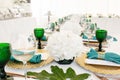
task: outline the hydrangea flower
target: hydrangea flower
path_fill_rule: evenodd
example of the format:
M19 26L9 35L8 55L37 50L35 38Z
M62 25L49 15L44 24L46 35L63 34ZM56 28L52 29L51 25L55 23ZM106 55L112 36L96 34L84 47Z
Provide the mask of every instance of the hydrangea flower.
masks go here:
M48 43L46 48L49 52L52 57L57 61L67 59L65 60L73 59L73 57L75 57L81 53L82 51L83 45L82 38L76 34L72 33L74 32L68 31L59 31L61 32L57 32L51 35L48 40Z

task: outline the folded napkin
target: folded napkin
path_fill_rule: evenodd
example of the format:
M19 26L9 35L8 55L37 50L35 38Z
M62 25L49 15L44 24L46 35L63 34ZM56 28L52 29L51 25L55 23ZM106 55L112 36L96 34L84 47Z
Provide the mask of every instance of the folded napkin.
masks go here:
M37 63L41 62L41 54L37 55L35 55L28 61L32 63Z
M108 40L113 38L113 41L117 41L117 38L113 37L109 35L107 37ZM82 37L84 39L88 39L88 38L83 32ZM92 40L97 40L95 36L94 37L93 35Z
M31 63L37 63L41 62L41 54L37 54L39 55L35 55L28 61ZM15 50L12 50L12 52L14 52L16 54L23 54L23 52ZM17 60L16 60L12 55L10 58L11 61L19 61Z
M83 32L82 37L84 39L88 39L88 38ZM93 35L92 40L96 40L96 37L94 36Z
M47 41L47 37L44 35L41 40L43 41Z
M59 18L58 21L59 24L62 24L64 20L62 19L64 18Z
M89 52L87 54L87 58L92 59L98 59L98 58L108 61L114 62L118 64L120 64L120 55L117 54L113 52L105 52L104 54L100 54L96 52L97 51L91 48Z

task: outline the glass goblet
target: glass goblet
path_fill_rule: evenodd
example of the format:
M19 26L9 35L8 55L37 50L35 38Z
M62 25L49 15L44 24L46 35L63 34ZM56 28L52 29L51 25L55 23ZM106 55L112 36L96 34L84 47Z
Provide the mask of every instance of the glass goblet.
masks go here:
M107 31L105 30L96 30L96 39L97 39L99 43L99 47L97 51L105 51L103 50L102 49L102 42L106 39L107 35Z
M93 38L95 34L96 28L93 23L89 24L85 29L84 33L88 38L88 46L91 38L92 39Z
M41 44L41 40L40 42L41 39L44 35L44 29L42 28L35 28L34 30L34 34L36 38L38 41L38 49L42 49Z
M9 43L0 43L0 80L4 79L5 80L6 80L7 76L5 71L4 68L8 61L9 61L11 54L11 47Z
M26 72L27 61L29 61L33 56L35 52L35 50L27 49L15 49L13 50L12 51L12 55L16 60L21 61L22 61L23 65L23 68L25 72L24 71L25 79L26 80L27 78L27 70Z
M27 68L26 70L27 63L33 56L35 54L35 50L33 42L32 44L30 38L28 34L19 34L16 36L12 36L11 42L12 46L11 44L12 48L12 55L15 60L20 61L23 63L23 67L24 71L25 80L27 79Z

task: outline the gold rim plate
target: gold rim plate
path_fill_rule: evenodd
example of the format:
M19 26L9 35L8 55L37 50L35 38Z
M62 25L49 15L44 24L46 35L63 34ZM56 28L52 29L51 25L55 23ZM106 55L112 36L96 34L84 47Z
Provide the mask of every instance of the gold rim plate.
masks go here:
M113 66L115 67L111 66L97 65L86 64L85 61L85 60L87 57L88 56L84 53L82 54L78 57L75 59L76 63L77 63L82 67L85 69L95 73L106 74L116 75L120 74L120 67Z
M34 68L41 67L50 63L54 60L52 59L54 58L50 57L46 60L42 60L41 62L35 64L33 63L28 62L26 68L31 69L29 68ZM23 68L23 63L21 62L17 62L9 61L7 64L7 66L12 68L21 69Z

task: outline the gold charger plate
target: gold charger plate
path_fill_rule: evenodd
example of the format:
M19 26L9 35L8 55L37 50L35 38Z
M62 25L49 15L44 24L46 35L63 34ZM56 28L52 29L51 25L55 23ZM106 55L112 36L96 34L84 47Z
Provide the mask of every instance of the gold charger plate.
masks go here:
M36 64L28 62L26 68L31 69L29 68L34 68L41 67L50 63L54 60L53 58L49 56L46 60L42 60L40 63L36 63ZM21 62L17 62L9 61L7 64L7 66L12 68L21 69L23 68L23 63ZM45 50L43 49L39 50L36 51L44 54L45 52L49 53Z
M81 54L80 56L75 59L76 63L80 64L79 65L85 69L90 71L93 72L102 74L106 74L107 76L107 74L116 75L120 74L120 67L104 66L102 65L97 65L85 64L85 60L87 56L86 54Z
M98 47L99 45L100 44L96 41L92 41L88 42L89 41L83 41L83 44L86 46L94 47ZM102 45L105 49L106 48L108 43L107 42L103 42Z

